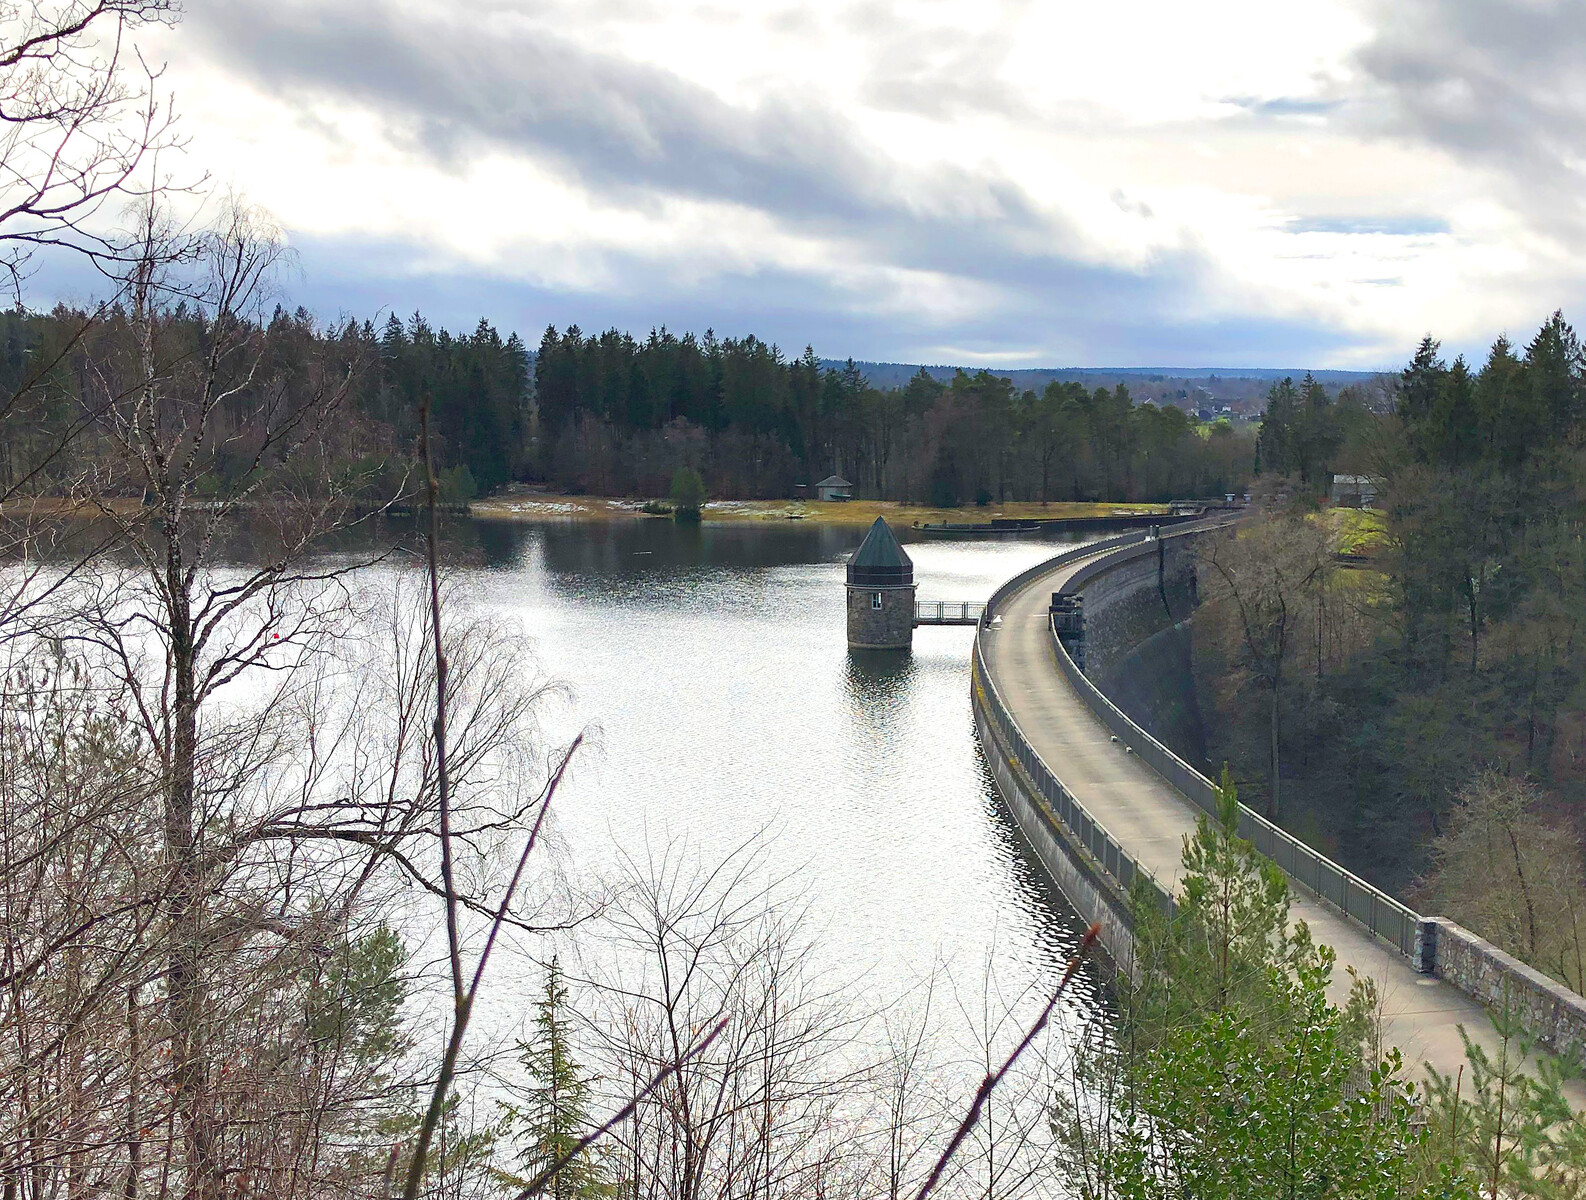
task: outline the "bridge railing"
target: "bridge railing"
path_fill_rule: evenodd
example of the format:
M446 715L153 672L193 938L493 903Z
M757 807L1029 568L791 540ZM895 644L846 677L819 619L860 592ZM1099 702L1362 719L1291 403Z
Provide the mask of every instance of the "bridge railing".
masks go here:
M1150 536L1149 530L1139 530L1109 538L1083 543L1039 563L1012 577L997 588L985 604L984 619L990 621L1006 598L1021 589L1032 580L1070 562L1085 558L1101 550L1117 548L1148 540Z
M1422 918L1412 909L1350 872L1241 803L1239 807L1238 833L1291 877L1348 918L1411 959L1417 959L1417 932ZM1055 624L1049 623L1053 647L1059 667L1087 705L1136 755L1207 814L1217 815L1216 786L1209 778L1167 748L1124 713L1079 668L1057 635ZM1066 593L1077 591L1104 568L1104 561L1077 573L1058 590Z
M949 622L968 623L978 623L985 611L986 605L980 602L925 601L915 603L915 622L926 622L945 623Z

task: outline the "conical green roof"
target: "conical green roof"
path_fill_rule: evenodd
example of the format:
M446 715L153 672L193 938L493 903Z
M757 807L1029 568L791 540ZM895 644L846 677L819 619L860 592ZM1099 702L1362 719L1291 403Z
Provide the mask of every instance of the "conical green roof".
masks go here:
M847 571L849 584L857 586L907 586L913 583L913 563L883 518L878 517L868 532L862 544L849 561Z

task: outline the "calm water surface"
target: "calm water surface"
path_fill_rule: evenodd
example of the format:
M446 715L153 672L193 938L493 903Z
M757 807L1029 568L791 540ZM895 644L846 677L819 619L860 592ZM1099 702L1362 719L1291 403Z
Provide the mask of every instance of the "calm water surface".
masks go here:
M704 857L719 857L761 833L778 868L795 869L828 963L881 1000L909 991L936 968L965 981L994 965L1003 990L1050 981L1079 938L1079 919L1046 882L999 804L974 734L969 699L970 628L917 629L913 655L851 656L845 645L843 565L865 531L773 524L683 527L661 520L613 522L476 523L458 533L476 545L469 591L483 604L522 621L548 671L572 685L573 699L548 719L551 733L564 738L586 725L596 727L595 751L579 765L559 801L560 827L571 861L586 864L681 838ZM981 600L1016 571L1059 551L1053 540L911 543L920 600ZM1072 1019L1106 1002L1093 975L1073 996Z

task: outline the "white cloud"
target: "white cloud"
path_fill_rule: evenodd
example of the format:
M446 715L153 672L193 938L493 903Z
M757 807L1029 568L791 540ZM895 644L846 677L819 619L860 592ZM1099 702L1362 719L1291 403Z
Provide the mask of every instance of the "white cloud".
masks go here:
M1455 343L1526 324L1582 295L1586 258L1574 248L1581 163L1569 137L1586 123L1573 50L1537 47L1545 93L1515 81L1516 60L1563 12L1541 3L1486 46L1492 6L1482 0L1275 4L1262 0L1101 4L1051 0L674 4L636 0L495 0L462 5L416 0L248 0L196 9L163 41L197 157L267 207L306 244L307 291L316 294L314 255L339 241L380 243L370 280L487 280L492 305L522 285L521 311L490 314L530 328L586 312L678 309L770 322L761 332L791 343L845 313L857 340L826 351L892 358L955 346L967 357L1093 362L1122 353L1137 363L1196 352L1208 362L1257 364L1300 351L1319 365L1393 362L1429 327ZM355 258L341 256L334 278L356 278Z

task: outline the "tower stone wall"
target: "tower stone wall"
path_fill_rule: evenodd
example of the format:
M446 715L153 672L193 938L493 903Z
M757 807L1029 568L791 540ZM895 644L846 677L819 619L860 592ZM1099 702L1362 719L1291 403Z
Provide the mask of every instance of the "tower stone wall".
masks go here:
M912 644L916 589L913 585L871 588L849 585L847 589L847 638L849 647L859 649L910 649ZM875 607L875 598L880 597L880 608Z

